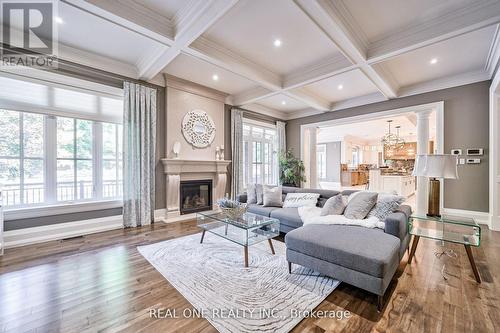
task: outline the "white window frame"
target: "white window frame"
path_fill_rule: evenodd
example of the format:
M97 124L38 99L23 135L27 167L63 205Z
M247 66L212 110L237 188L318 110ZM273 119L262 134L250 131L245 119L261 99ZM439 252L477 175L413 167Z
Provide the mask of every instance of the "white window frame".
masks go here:
M253 160L254 154L253 143L260 143L262 148L261 149L261 162L257 164L260 165L260 170L261 180L258 182L273 185L277 185L279 180L278 175L279 168L278 164L277 147L277 130L276 125L261 122L250 119L244 118L242 124L250 127L249 133L243 136L243 146L247 141L248 145L247 153L244 157L244 180L243 184L245 189L249 183L255 183L254 176L254 165ZM267 182L264 178L265 172L265 161L265 144L270 145L272 151L271 154L271 182ZM274 139L270 140L265 137L265 129L271 129L275 131ZM263 129L262 138L253 137L253 128L259 128ZM243 153L245 154L245 149L243 149Z
M102 122L96 121L92 121L92 138L93 142L92 157L93 181L93 197L88 199L83 199L67 201L57 201L57 121L56 116L50 115L43 115L44 119L44 152L43 156L44 164L44 202L37 204L4 206L4 210L5 220L10 220L62 214L74 213L78 212L122 207L122 201L121 197L111 198L104 198L102 195L102 170L104 158L102 154L103 141L102 138ZM22 139L24 130L22 126L22 120L19 121L20 138ZM30 112L15 110L7 110L21 113L30 113ZM76 121L77 118L66 117ZM21 164L23 155L21 148ZM117 150L117 161L119 161L118 152ZM118 149L118 140L115 145ZM118 129L115 134L118 135ZM24 117L20 115L20 119Z

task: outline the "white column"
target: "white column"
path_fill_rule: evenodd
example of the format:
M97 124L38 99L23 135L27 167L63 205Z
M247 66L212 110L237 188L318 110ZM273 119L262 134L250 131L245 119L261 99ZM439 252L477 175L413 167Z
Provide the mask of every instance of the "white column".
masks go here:
M317 179L316 150L317 134L317 130L314 126L309 128L305 128L303 132L303 143L302 141L303 152L302 156L304 164L305 170L304 174L305 174L306 181L302 185L303 187L308 188L317 188Z
M429 154L429 141L430 137L429 130L429 120L432 110L427 111L423 111L417 112L417 155ZM429 181L427 177L417 177L416 210L417 214L424 214L427 212L428 200L428 183Z

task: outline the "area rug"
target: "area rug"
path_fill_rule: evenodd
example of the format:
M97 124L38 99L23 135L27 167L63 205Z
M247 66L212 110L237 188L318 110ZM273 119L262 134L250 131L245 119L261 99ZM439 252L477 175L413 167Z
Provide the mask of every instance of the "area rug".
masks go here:
M339 281L319 274L313 271L297 265L293 265L292 275L288 273L288 268L285 256L285 243L273 241L276 254L272 255L267 241L249 247L249 268L244 267L243 247L220 237L207 232L203 244L200 243L201 234L197 234L144 246L137 247L140 253L190 302L197 315L206 318L220 332L288 332L331 293L338 286ZM183 314L192 315L193 311L189 310Z

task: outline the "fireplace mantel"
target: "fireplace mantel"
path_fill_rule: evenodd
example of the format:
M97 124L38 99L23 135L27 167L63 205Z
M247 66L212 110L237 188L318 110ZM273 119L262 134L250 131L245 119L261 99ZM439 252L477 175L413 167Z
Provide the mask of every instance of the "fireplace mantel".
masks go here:
M227 173L227 166L232 162L227 160L193 160L171 159L161 159L164 169L165 174L197 173Z
M212 179L213 185L212 189L213 191L212 200L215 201L224 196L226 187L228 168L231 161L225 160L197 160L169 159L165 158L161 159L166 177L166 204L167 210L166 219L173 218L180 215L180 203L179 199L180 193L180 180L195 180Z

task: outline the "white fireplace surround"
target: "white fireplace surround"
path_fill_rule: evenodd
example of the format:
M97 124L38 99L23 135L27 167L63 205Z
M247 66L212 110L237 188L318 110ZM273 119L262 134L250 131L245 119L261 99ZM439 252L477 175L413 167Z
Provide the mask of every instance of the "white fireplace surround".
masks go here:
M180 217L180 181L189 180L198 180L211 179L213 191L212 195L213 205L217 199L224 197L225 193L227 178L227 168L231 161L223 160L194 160L172 159L161 159L166 177L166 221Z

